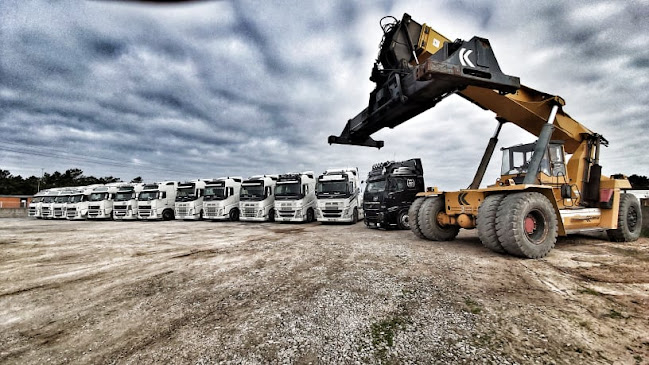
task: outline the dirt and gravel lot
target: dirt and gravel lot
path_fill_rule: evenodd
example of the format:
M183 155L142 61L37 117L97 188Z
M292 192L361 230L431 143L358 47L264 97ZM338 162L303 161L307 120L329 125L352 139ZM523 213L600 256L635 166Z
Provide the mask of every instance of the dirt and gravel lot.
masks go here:
M463 231L456 241L435 243L418 239L410 232L369 230L362 224L345 225L197 222L81 222L0 219L0 362L5 363L496 363L606 363L649 364L649 240L645 238L633 243L610 243L601 235L564 237L545 260L525 260L496 254L482 247L474 231Z

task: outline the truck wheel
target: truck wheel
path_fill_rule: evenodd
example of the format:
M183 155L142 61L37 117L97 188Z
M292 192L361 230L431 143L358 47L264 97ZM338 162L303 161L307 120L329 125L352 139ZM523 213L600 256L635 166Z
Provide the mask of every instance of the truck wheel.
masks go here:
M510 254L526 258L543 258L554 247L557 239L558 230L557 217L553 205L543 194L535 192L524 192L522 193L514 193L506 195L499 207L496 217L497 236L503 248Z
M163 220L167 221L169 220L173 220L174 218L174 214L172 210L168 209L163 211Z
M358 210L355 206L353 213L352 224L356 224L358 222L359 218Z
M274 222L275 220L275 212L274 208L271 208L269 212L269 222Z
M239 219L239 212L237 208L234 208L230 210L229 215L229 220L232 221L238 221Z
M201 210L199 216L199 220L202 221L204 220L203 214L203 210Z
M405 230L410 229L409 218L409 216L408 211L403 210L398 214L397 221L397 225L400 229Z
M421 207L418 218L418 222L422 233L427 239L435 241L451 241L458 235L460 226L451 225L447 226L443 226L438 223L437 216L440 212L444 212L445 208L444 203L444 197L440 196L431 198L427 198Z
M418 237L424 239L425 237L421 231L421 227L419 226L418 219L419 215L421 211L421 207L426 199L425 197L420 197L415 199L415 201L411 204L408 212L410 229Z
M309 208L307 211L307 220L306 218L307 223L310 223L314 221L314 212L312 208Z
M493 251L500 253L506 253L506 250L502 246L498 239L496 225L496 218L498 211L500 205L505 196L504 194L497 194L493 195L487 196L480 206L479 206L477 218L477 225L478 235L483 245Z
M618 221L618 228L607 230L607 234L610 240L614 242L625 242L634 241L638 239L640 235L642 227L642 216L640 203L636 197L632 194L622 193L620 197L619 209L617 223Z

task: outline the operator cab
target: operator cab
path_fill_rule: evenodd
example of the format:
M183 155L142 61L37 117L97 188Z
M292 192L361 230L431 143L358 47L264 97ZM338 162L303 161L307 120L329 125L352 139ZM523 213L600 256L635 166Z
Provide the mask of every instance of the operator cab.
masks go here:
M527 172L529 164L536 146L536 142L532 143L516 145L511 147L502 148L503 154L502 159L501 180L512 178L517 185L522 183ZM560 177L564 178L566 174L564 149L562 141L550 141L548 148L545 152L539 170L540 175L539 178L544 182L543 176L552 177Z

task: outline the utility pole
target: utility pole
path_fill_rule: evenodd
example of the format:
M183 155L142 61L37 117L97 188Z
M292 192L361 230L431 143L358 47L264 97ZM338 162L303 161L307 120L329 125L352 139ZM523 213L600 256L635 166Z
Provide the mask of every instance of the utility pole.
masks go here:
M40 188L41 182L43 178L44 172L44 168L41 168L41 176L38 182L37 187L37 192L40 192Z

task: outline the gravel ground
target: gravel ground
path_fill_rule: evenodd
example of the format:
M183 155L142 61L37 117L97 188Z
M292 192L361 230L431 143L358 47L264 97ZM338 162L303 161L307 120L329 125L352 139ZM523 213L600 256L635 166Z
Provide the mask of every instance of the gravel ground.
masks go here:
M1 219L0 224L0 363L223 363L240 364L329 363L550 364L610 363L649 364L649 239L623 244L607 242L602 234L562 238L547 258L530 261L496 254L482 247L475 231L463 231L454 242L431 242L418 239L409 231L368 230L363 224L345 225L200 222L83 222Z

